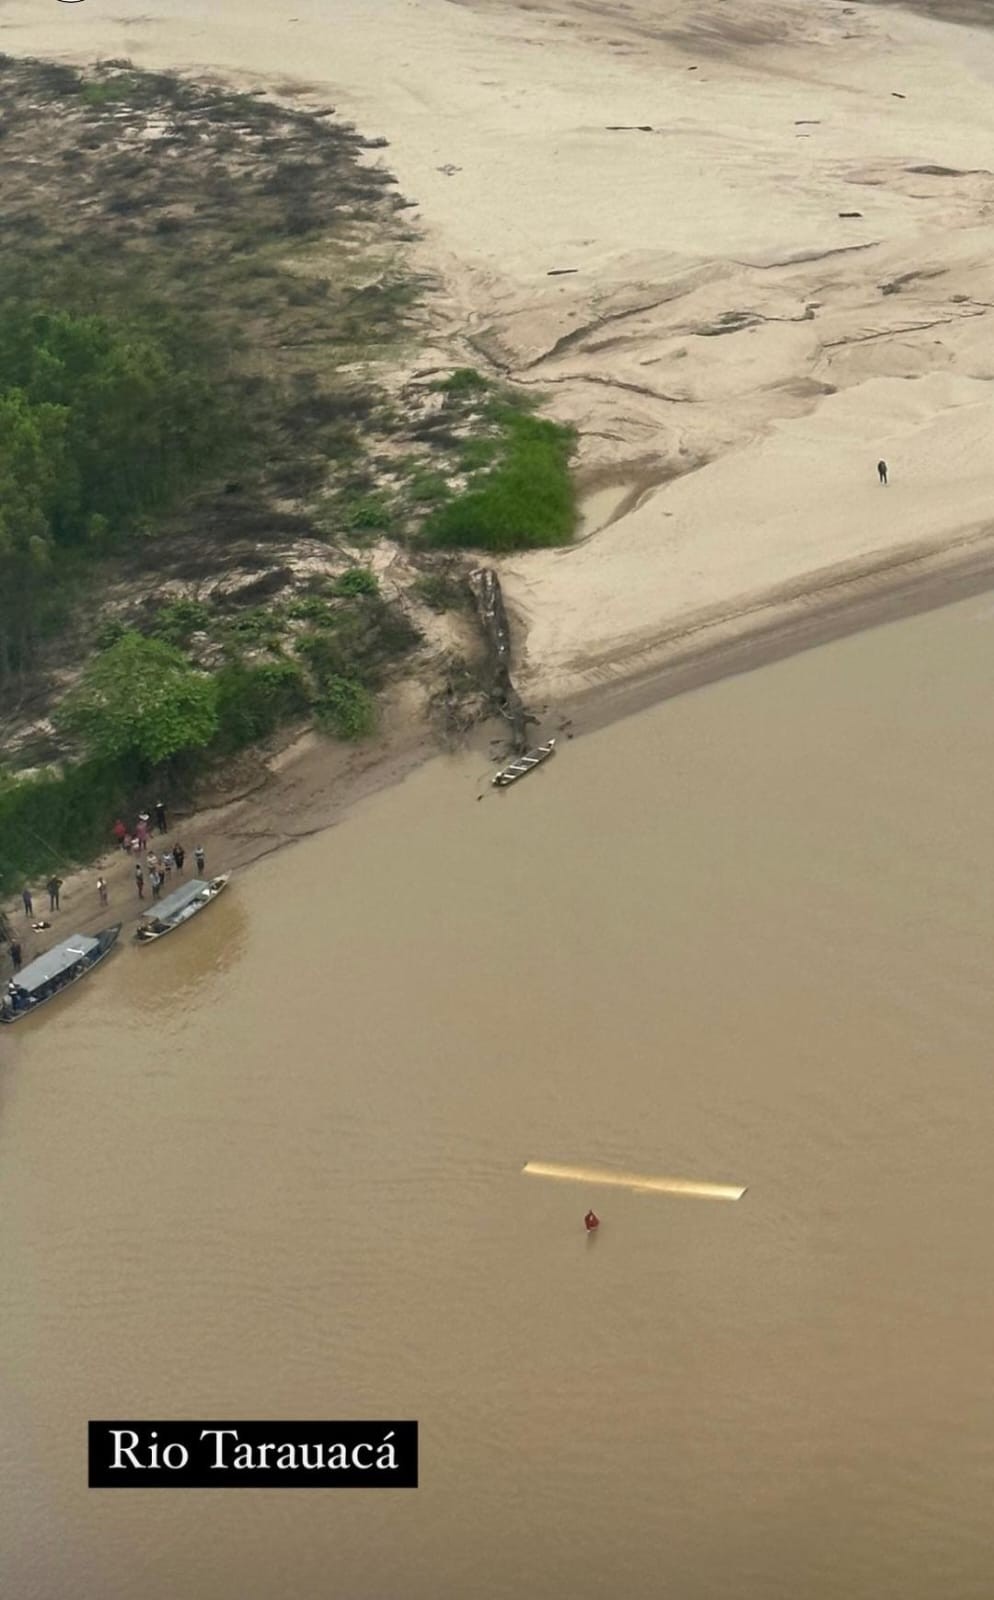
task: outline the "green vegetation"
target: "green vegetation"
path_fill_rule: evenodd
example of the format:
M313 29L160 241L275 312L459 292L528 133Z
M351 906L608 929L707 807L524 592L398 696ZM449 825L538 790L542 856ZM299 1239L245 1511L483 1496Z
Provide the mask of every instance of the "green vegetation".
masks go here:
M169 501L184 475L200 467L221 444L221 418L206 378L163 340L141 325L32 307L14 298L0 303L0 683L29 663L66 580L83 558L104 554L114 529Z
M186 646L195 632L207 630L211 621L211 613L208 607L197 601L184 597L168 603L160 608L155 618L152 631L157 638L178 647Z
M271 734L285 721L304 714L308 710L309 696L303 674L297 665L287 660L250 666L237 662L226 665L216 677L218 729L213 748L220 754L230 754Z
M446 547L493 549L565 541L572 531L571 432L533 417L534 401L466 367L387 395L355 373L417 330L424 284L404 269L389 173L358 158L364 141L337 119L110 61L91 71L0 56L5 247L0 266L0 692L7 749L62 770L21 781L0 772L0 890L33 873L82 858L106 842L107 822L155 775L188 786L205 767L305 715L340 738L362 738L374 727L377 695L420 637L366 565L351 566L337 578L306 576L323 541L332 573L383 537L421 548L414 594L438 612L466 604L466 587ZM61 707L52 701L83 670Z
M495 414L500 425L502 454L495 464L472 481L466 491L434 509L425 520L422 532L427 544L444 547L469 547L501 552L523 547L567 544L573 535L576 519L575 493L568 466L576 441L573 430L504 405Z
M17 781L0 770L0 891L8 892L66 862L84 860L109 846L112 820L128 808L132 811L140 775L125 762L87 762L69 768L62 774L47 774Z
M334 593L347 597L379 594L379 585L375 574L368 568L355 567L347 571L339 577L334 586Z
M136 766L152 769L179 753L206 748L218 730L217 687L215 679L191 668L181 652L162 641L129 632L88 664L80 684L62 703L56 715L61 726L80 739L92 759L110 761L126 759Z
M490 387L489 380L477 370L470 368L458 368L433 386L436 390L452 396L476 395L487 391Z
M375 727L376 714L375 701L369 690L356 680L332 675L325 680L322 696L315 704L316 717L319 725L335 733L338 737L349 740L358 740L371 734Z

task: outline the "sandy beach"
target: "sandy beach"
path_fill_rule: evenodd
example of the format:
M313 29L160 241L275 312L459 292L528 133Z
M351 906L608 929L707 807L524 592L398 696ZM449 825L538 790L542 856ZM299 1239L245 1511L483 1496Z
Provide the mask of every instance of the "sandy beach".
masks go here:
M517 632L520 686L535 706L585 707L596 719L870 622L961 594L992 581L994 302L986 299L994 174L978 165L994 131L994 34L890 7L741 0L705 11L683 2L523 4L505 0L374 0L199 8L184 0L132 16L101 0L39 11L15 0L2 11L3 49L81 62L119 56L335 107L370 135L383 135L420 238L411 262L439 285L432 301L440 349L542 391L554 416L577 426L584 518L576 546L508 558L501 571ZM879 457L890 463L890 485L877 484Z
M80 61L117 56L326 101L390 144L389 162L416 208L418 267L436 273L438 330L457 358L484 361L549 395L552 413L580 429L579 480L589 494L580 546L509 559L502 574L521 637L523 689L558 703L697 652L793 622L799 595L857 602L859 580L906 582L905 563L973 562L986 537L994 480L991 451L994 326L986 269L994 241L994 174L979 165L994 133L994 35L890 7L748 0L705 8L671 0L622 5L433 0L279 0L270 6L166 0L154 15L105 0L46 10L15 0L3 9L3 49ZM882 492L874 468L888 460L892 482Z

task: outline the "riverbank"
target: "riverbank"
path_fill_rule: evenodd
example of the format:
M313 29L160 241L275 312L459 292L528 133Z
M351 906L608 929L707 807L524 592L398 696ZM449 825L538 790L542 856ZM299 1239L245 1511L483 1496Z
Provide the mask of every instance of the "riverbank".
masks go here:
M521 689L534 700L583 698L665 653L707 619L774 613L784 589L819 591L827 571L898 568L911 548L957 549L983 525L994 491L989 449L994 333L987 287L994 177L981 163L994 131L992 34L885 7L742 0L731 15L645 1L627 10L554 0L541 10L512 3L369 0L305 12L289 0L250 11L224 0L206 18L185 0L167 0L156 16L114 21L84 6L42 19L17 0L4 11L7 45L79 60L114 53L145 65L216 71L245 88L276 86L316 105L328 97L370 135L383 135L420 239L411 258L442 285L434 303L440 343L549 398L549 414L580 432L579 483L617 489L623 512L575 549L508 558L501 575L523 638ZM879 493L874 466L881 456L891 464L891 488Z
M369 136L383 136L416 227L410 262L439 285L432 308L439 350L546 395L549 414L580 432L579 483L590 499L583 537L574 548L509 556L499 568L516 629L516 681L549 731L570 715L578 732L713 679L989 585L994 573L989 526L994 325L987 287L994 175L977 164L994 133L992 36L892 9L787 1L771 11L749 0L706 21L688 5L609 7L384 0L338 6L333 31L320 8L304 16L290 1L252 13L225 0L206 19L184 0L168 0L154 19L112 20L84 6L43 19L16 0L3 13L6 47L81 62L114 55L143 66L217 73L244 90L272 87L316 108L329 98ZM342 808L435 748L416 719L352 756L319 744L297 752L253 797L204 819L211 867L235 867L340 814ZM357 786L341 781L333 806L320 785L353 758L362 765ZM875 480L879 457L892 468L886 491ZM289 779L299 758L315 778ZM436 70L444 36L447 73Z
M343 744L308 730L283 748L246 754L231 765L224 786L204 795L196 811L176 813L167 805L167 834L150 837L149 848L159 852L179 840L186 849L186 878L196 871L192 855L197 846L204 847L206 873L239 872L270 855L335 824L360 800L400 780L441 748L425 717L424 690L413 682L398 684L384 699L378 733L360 745ZM4 908L27 961L73 932L92 932L112 921L122 921L128 935L151 902L146 870L145 899L138 899L133 858L111 845L94 863L65 874L58 913L49 913L43 884L32 884L35 921L47 920L51 927L34 932L17 896L9 899ZM108 881L109 904L101 908L96 885L101 875ZM148 795L149 811L159 796ZM108 840L115 819L108 817Z

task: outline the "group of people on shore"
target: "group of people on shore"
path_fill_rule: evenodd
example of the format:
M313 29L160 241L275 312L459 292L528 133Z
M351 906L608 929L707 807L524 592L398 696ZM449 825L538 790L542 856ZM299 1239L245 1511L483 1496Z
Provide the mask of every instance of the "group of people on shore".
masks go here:
M184 847L178 839L160 854L149 849L152 815L144 809L139 814L133 829L129 829L119 817L115 822L113 832L120 848L135 858L134 871L138 900L145 900L146 874L153 901L158 899L164 886L169 882L175 870L178 876L183 874L186 852ZM167 814L164 802L160 799L154 806L154 822L158 835L165 836L168 830ZM202 874L205 861L204 847L198 845L194 852L197 873ZM97 884L101 905L107 905L107 884L101 876Z
M113 827L113 833L120 848L137 856L147 851L152 819L148 811L143 809L139 814L134 827L129 829L120 817L116 820ZM168 830L167 816L164 801L158 800L154 808L155 827L160 835L165 835Z
M134 858L135 883L139 900L144 900L146 881L150 886L152 901L157 900L174 872L182 877L187 854L185 847L178 839L161 853L149 850L152 816L143 809L131 830L120 818L114 823L113 832L120 849ZM25 916L33 929L38 932L51 926L46 920L35 920L34 897L30 887L25 885L20 893ZM53 872L45 885L51 913L61 911L60 898L64 880ZM7 942L14 974L19 973L23 963L23 947L20 938L10 937ZM165 804L161 800L156 803L153 814L158 835L166 835L168 825ZM99 904L103 908L109 905L109 890L106 878L101 874L96 881ZM193 853L197 875L202 877L205 867L205 850L198 844Z
M148 878L153 900L158 899L164 885L168 883L174 870L181 876L183 872L186 855L184 846L178 841L160 856L155 852L147 852L145 864L148 870ZM145 868L139 859L134 867L137 892L140 900L144 900L145 880ZM202 846L197 846L194 855L197 875L202 875L205 863L205 853Z

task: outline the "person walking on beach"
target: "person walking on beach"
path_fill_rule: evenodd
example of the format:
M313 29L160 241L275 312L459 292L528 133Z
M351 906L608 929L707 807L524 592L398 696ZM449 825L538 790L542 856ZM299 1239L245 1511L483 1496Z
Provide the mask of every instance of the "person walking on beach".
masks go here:
M162 878L157 868L153 868L150 875L153 901L158 900L162 882Z
M162 867L164 872L167 883L171 877L174 864L174 858L172 852L168 850L162 855Z
M17 939L12 939L9 947L15 975L20 970L22 963L22 947L20 943Z
M58 876L53 875L48 881L46 886L50 901L50 911L60 910L60 892L63 882Z
M22 890L22 899L25 915L30 919L33 915L33 899L29 888L26 885Z
M149 819L148 813L143 812L139 816L136 827L136 835L139 843L138 846L140 851L144 851L147 846Z
M877 465L878 476L881 486L887 486L888 480L888 470L886 461L880 460Z
M125 842L128 837L126 827L122 820L119 818L114 822L113 831L116 840L119 847L126 848Z
M185 859L185 849L179 841L176 841L172 848L172 854L178 873L182 873Z
M135 875L137 892L140 900L144 900L144 875L141 862L137 861L135 864Z
M197 846L194 853L197 873L202 876L205 864L205 853L202 846Z
M167 823L165 805L160 799L155 806L155 815L157 828L159 833L164 835L167 831Z
M99 876L97 882L97 888L100 906L105 907L108 905L108 889L106 881L103 876Z

